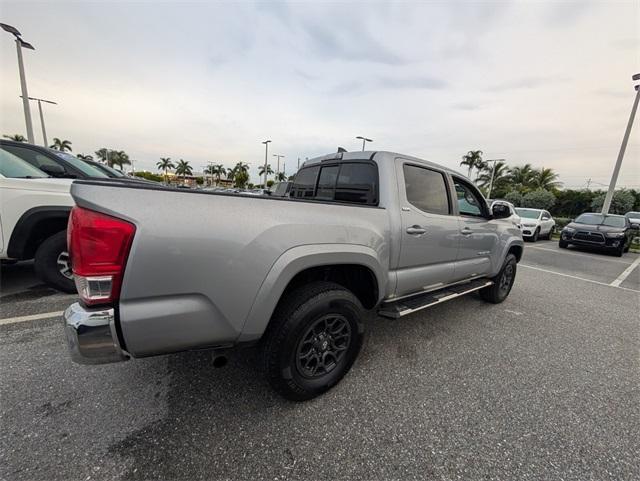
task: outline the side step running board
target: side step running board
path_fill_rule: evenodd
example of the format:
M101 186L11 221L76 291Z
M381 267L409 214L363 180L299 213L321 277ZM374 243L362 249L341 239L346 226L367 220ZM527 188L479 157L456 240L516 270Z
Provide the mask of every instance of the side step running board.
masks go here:
M395 301L388 302L382 305L377 313L381 316L391 318L398 318L421 310L434 305L442 303L494 284L492 281L485 279L480 279L465 283L443 288L443 289Z

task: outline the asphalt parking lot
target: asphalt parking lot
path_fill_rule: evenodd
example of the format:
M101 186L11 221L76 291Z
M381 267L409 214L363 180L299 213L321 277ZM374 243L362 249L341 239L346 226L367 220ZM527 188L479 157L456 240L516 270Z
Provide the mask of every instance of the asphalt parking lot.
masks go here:
M3 266L0 305L0 479L302 479L529 479L624 480L640 479L640 266L640 255L630 253L621 258L578 250L559 250L556 242L527 243L512 294L502 305L493 306L472 295L395 322L379 318L372 322L365 347L351 372L333 391L311 402L295 405L274 395L253 365L254 350L236 351L224 369L214 369L209 352L194 352L102 366L78 366L69 361L58 315L74 298L37 285L29 265Z

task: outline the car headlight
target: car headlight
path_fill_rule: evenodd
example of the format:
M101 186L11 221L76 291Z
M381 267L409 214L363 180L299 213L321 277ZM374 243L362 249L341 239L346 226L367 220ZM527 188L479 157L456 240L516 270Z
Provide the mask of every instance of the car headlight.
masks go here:
M566 227L565 226L564 231L570 233L574 233L575 231L575 229L571 227Z
M606 233L606 236L610 238L620 238L624 237L624 233L622 232L609 232L611 233Z

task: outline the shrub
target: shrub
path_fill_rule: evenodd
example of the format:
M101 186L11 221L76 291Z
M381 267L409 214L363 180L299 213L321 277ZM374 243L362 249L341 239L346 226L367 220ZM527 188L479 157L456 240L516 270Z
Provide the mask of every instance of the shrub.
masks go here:
M508 192L504 197L504 201L505 200L511 203L516 207L521 207L522 205L523 196L518 192L516 191L510 191L512 192Z
M522 199L522 206L526 207L549 210L555 203L556 199L554 195L550 192L544 189L538 189L533 191L526 194Z
M616 214L624 214L632 210L635 203L635 198L632 192L625 189L621 189L614 192L609 213ZM597 212L601 211L606 194L603 194L593 199L591 206L593 211Z

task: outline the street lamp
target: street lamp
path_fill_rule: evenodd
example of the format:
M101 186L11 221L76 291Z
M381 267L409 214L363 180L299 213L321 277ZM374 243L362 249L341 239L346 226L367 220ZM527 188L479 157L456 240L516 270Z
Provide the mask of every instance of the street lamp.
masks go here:
M34 137L27 88L22 53L22 48L36 50L33 46L27 42L21 39L21 33L14 27L0 22L0 27L7 32L14 35L16 44L20 79L25 119L28 142L34 144Z
M268 148L268 144L271 143L271 140L266 140L262 142L265 146L265 151L264 172L264 182L263 187L266 191L267 187L267 168Z
M640 85L635 86L636 93L630 116L625 132L611 179L608 191L605 198L602 209L602 214L607 214L610 207L622 162L630 134L640 99ZM640 73L639 73L632 76L632 80L635 82L640 80Z
M495 170L495 166L498 160L499 161L505 161L505 159L490 159L485 162L493 162L493 166L492 168L490 182L488 191L487 198L491 198L492 187L494 178Z
M366 150L365 149L365 143L367 142L371 142L374 140L360 136L357 136L356 139L362 140L362 151Z
M48 148L48 143L47 139L44 119L42 107L41 102L49 103L50 104L57 105L56 102L44 99L30 97L27 99L37 101L41 123L43 139L44 146Z
M276 178L276 182L278 179L279 169L280 159L285 157L286 156L282 155L273 154L274 157L277 157L277 163Z

